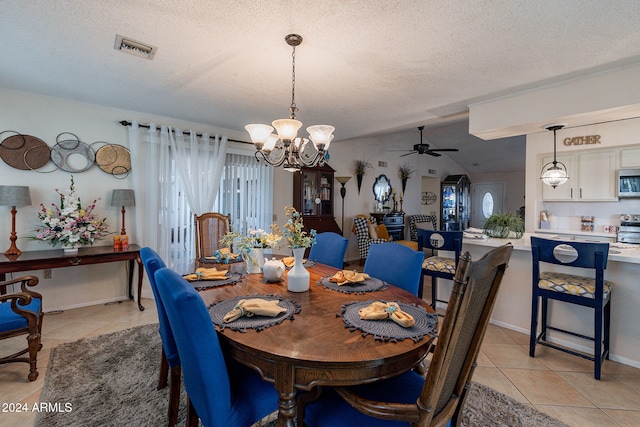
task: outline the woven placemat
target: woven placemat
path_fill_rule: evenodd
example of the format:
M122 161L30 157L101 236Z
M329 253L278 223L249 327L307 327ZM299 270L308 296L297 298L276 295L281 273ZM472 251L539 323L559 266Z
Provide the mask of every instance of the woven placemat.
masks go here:
M326 288L343 293L365 294L363 293L387 289L389 284L377 278L371 278L359 283L350 283L339 286L338 284L329 280L332 276L325 276L316 283Z
M203 290L214 287L237 283L237 282L241 281L242 275L239 273L227 273L227 278L222 280L205 280L187 281L197 290Z
M342 306L341 314L335 316L342 316L345 328L349 328L353 333L356 329L362 331L362 336L373 335L376 340L397 342L409 337L415 342L420 341L426 334L436 338L437 315L432 313L428 313L423 307L419 307L412 304L397 302L401 309L414 317L416 324L409 328L403 327L389 319L379 320L362 320L359 315L359 310L368 306L375 300L348 303Z
M286 319L294 320L296 315L301 311L301 306L295 301L291 300L287 300L277 295L244 295L225 300L220 301L209 307L209 313L214 324L222 330L227 328L245 333L247 329L253 329L260 331L267 328L281 323ZM260 298L268 301L273 300L279 300L278 305L286 309L284 313L274 317L256 315L252 317L241 317L234 321L229 323L224 322L224 316L233 309L240 300L245 299L251 299L253 298Z

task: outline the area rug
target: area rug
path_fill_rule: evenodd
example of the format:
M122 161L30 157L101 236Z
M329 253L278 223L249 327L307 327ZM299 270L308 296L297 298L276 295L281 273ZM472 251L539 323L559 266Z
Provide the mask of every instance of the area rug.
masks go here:
M39 413L35 425L44 427L101 426L167 426L168 388L156 390L161 350L157 324L139 327L61 345L52 351L40 402L58 403L54 406L57 410ZM463 414L462 426L528 427L558 427L564 424L487 387L473 383ZM184 425L185 415L185 399L183 387L179 425ZM276 423L270 419L264 426L273 427Z

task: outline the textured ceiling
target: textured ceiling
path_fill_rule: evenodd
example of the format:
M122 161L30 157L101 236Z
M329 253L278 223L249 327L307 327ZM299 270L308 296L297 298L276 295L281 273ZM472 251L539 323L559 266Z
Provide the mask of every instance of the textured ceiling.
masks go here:
M336 141L394 131L414 132L417 126L426 124L425 135L435 148L477 142L448 137L446 132L430 132L431 128L466 119L467 104L522 90L640 62L640 10L637 0L604 1L582 0L506 0L502 1L384 0L261 1L249 0L162 0L56 1L3 0L0 16L0 86L239 130L248 122L268 122L287 115L291 94L291 48L284 43L286 33L300 33L305 39L296 52L296 97L299 118L307 125L325 123L336 126ZM158 47L157 56L151 61L113 50L116 33ZM449 156L467 167L462 151ZM415 133L409 133L408 148L415 143ZM470 160L481 161L475 153Z

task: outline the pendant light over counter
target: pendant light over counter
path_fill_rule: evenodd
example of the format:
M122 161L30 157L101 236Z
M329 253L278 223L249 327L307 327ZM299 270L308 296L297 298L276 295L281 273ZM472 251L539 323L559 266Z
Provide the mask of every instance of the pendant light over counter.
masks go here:
M545 184L555 188L559 185L566 183L569 178L566 167L563 162L558 162L556 158L556 132L564 127L566 124L553 124L545 126L545 129L553 131L554 139L554 148L553 161L544 165L542 169L540 178L543 182Z

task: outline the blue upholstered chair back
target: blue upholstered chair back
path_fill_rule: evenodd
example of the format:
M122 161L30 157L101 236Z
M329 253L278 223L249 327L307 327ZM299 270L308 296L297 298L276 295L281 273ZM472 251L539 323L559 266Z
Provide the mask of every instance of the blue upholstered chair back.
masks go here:
M168 321L167 315L158 293L155 277L155 272L160 269L167 267L160 256L152 249L148 247L143 247L140 252L141 258L151 286L156 304L159 322L159 333L161 337L163 347L169 366L173 367L180 364L180 360L171 328Z
M334 232L324 232L316 235L316 243L311 247L309 255L310 260L342 269L345 255L348 243L348 239Z
M451 251L455 253L455 261L457 266L462 248L463 236L463 231L441 231L417 229L418 245L419 251L426 249L446 251Z
M395 243L384 243L382 244L372 244L365 262L363 271L373 277L377 278L404 289L417 296L421 280L422 270L422 263L424 259L424 253L416 251L406 246Z
M174 271L165 268L157 271L155 276L159 293L173 331L180 356L186 390L200 418L205 426L226 425L234 425L229 418L231 414L231 397L230 384L225 362L213 324L204 302L192 286Z

